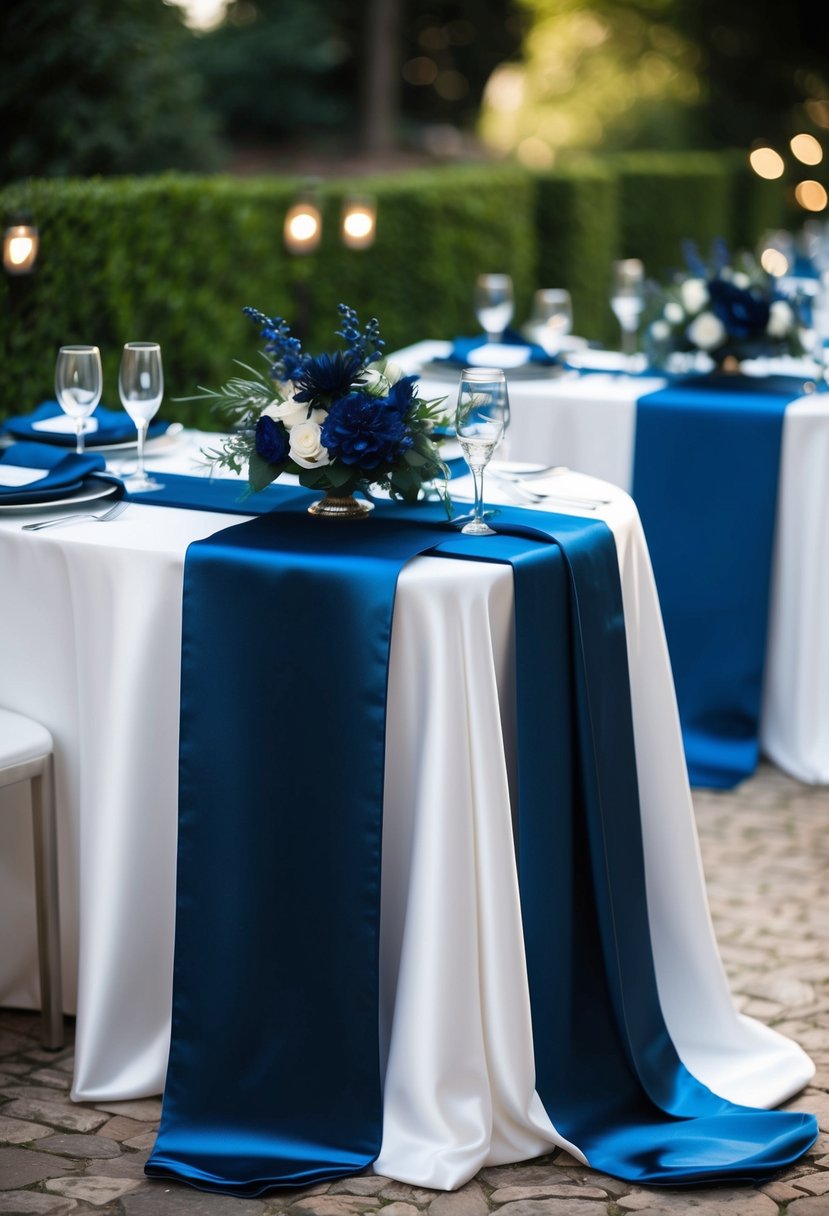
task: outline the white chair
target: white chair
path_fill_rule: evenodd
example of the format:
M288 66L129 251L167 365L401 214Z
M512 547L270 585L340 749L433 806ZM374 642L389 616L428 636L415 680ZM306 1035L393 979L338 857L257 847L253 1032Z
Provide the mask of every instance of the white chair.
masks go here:
M40 724L20 714L0 707L0 788L26 781L30 783L33 825L37 924L41 997L43 1017L42 1041L45 1047L56 1050L64 1043L58 894L58 865L53 768L53 742L49 731Z

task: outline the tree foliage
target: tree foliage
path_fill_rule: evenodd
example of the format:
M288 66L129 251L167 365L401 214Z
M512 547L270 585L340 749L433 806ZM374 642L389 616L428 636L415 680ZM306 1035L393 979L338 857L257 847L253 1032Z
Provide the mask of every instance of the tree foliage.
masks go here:
M158 172L170 168L189 169L214 167L218 151L211 118L201 96L199 79L181 65L181 49L193 36L184 28L178 8L141 0L5 0L2 35L4 66L0 78L0 122L5 136L0 147L0 177L5 181L24 177Z
M539 168L550 164L561 149L713 148L750 146L757 138L785 141L799 130L829 130L829 82L820 34L827 22L814 0L792 0L785 7L759 4L752 0L577 0L518 0L528 19L520 62L498 70L487 95L483 129L491 143L502 150L518 150L523 159Z

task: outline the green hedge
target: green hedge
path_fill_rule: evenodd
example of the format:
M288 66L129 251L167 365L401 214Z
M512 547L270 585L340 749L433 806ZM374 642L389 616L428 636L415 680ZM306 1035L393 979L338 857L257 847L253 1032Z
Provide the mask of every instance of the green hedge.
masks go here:
M576 332L594 339L614 340L618 330L608 304L608 272L611 261L618 256L618 181L606 166L594 161L583 161L537 178L536 207L536 226L538 242L537 282L539 286L564 286L570 291L573 302L574 327Z
M730 242L733 231L733 168L726 157L715 153L684 154L631 153L613 157L609 164L617 176L619 192L619 256L642 258L649 278L660 279L684 268L681 245L685 239L695 242L703 253L707 253L715 238L722 237Z
M513 167L470 168L327 184L321 190L324 240L316 253L292 259L282 248L282 221L300 183L280 178L240 179L167 175L148 179L37 180L0 192L0 206L6 223L24 206L37 219L42 253L34 276L0 279L0 339L2 346L0 417L51 396L54 356L61 343L95 342L103 352L106 402L117 404L117 367L123 342L136 339L161 341L165 367L165 413L206 426L213 421L202 403L176 403L199 385L216 386L234 371L232 359L257 360L258 338L240 310L249 303L272 315L313 318L306 339L315 349L334 346L338 302L351 303L364 319L378 315L388 351L422 337L476 331L471 302L473 277L486 265L512 273L520 308L526 309L535 275L534 186L528 174ZM339 242L338 224L343 195L356 186L377 196L379 221L376 245L361 253L345 250Z
M511 165L474 165L325 183L319 188L325 235L317 253L292 259L283 249L281 223L301 184L293 179L182 176L30 181L0 190L0 217L9 224L20 209L30 210L41 232L41 254L35 275L0 279L0 418L51 396L55 352L65 342L95 342L101 347L105 372L104 403L117 404L117 369L122 343L134 339L157 339L163 346L166 379L165 414L189 423L218 424L202 403L177 403L200 385L217 386L234 371L233 359L257 360L258 338L241 311L245 303L306 324L309 349L331 348L338 302L351 303L364 319L378 315L388 351L426 337L476 332L471 300L474 277L484 270L508 271L516 283L516 324L525 321L535 286L566 286L573 294L576 331L592 339L615 341L616 329L607 306L609 263L614 257L642 255L649 276L658 277L682 264L681 241L688 236L705 248L715 236L724 236L737 249L786 202L782 187L747 177L743 162L728 154L643 154L579 161L540 176ZM340 245L338 227L342 198L352 190L374 193L378 204L377 241L370 250L353 253Z

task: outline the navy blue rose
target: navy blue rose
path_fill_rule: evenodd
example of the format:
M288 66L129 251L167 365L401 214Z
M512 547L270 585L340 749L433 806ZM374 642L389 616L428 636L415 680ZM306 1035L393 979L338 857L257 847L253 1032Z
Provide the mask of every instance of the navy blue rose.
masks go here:
M712 309L732 338L742 340L760 337L766 332L770 314L770 306L767 300L757 296L751 290L740 288L730 281L717 278L707 283Z
M255 450L263 459L272 464L278 464L288 459L289 441L286 429L282 423L267 415L263 415L258 419L255 434Z
M294 382L295 388L294 398L300 402L314 402L320 399L329 400L336 400L348 394L361 370L360 358L337 351L334 355L323 354L307 360L300 369Z
M398 408L393 407L387 398L377 398L358 393L352 393L334 403L321 427L321 441L332 460L336 459L344 465L369 470L393 465L404 451L412 446L413 441Z

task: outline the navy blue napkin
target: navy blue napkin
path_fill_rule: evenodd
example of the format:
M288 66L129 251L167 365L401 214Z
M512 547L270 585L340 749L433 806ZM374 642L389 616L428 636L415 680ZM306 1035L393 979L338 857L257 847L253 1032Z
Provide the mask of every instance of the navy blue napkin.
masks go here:
M449 355L434 358L433 362L443 362L464 367L467 366L470 352L490 342L486 335L477 335L473 337L460 337L453 340L452 349ZM530 352L528 362L541 365L552 366L558 362L557 357L548 355L542 347L529 341L515 330L507 329L499 340L499 344L527 346Z
M32 413L7 419L2 431L18 440L32 440L38 443L74 448L76 441L75 434L68 432L52 432L35 428L33 424L61 415L63 411L56 401L43 401ZM97 430L85 435L85 448L134 441L137 433L135 424L126 412L110 410L99 406L93 415L97 422ZM151 423L148 429L148 438L163 434L170 424L162 419Z
M0 464L49 470L41 478L22 486L10 486L0 485L0 505L23 505L47 502L57 498L63 498L82 487L85 478L90 474L106 468L103 456L90 453L79 454L73 453L53 452L36 443L19 443L11 446L0 458Z

